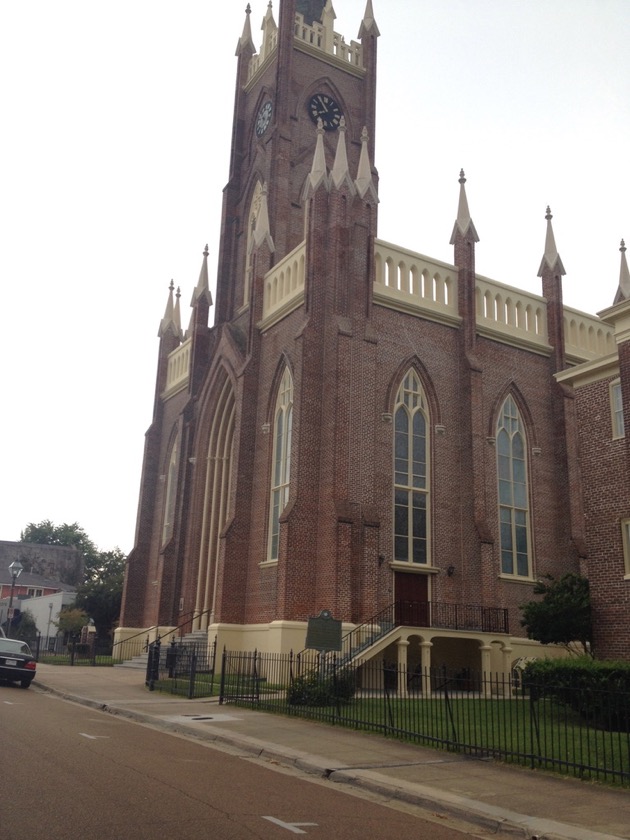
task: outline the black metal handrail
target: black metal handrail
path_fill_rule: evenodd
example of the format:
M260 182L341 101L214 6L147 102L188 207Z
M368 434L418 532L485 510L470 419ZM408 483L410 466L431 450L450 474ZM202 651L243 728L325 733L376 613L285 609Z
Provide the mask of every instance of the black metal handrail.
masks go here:
M484 607L480 605L460 604L427 601L423 602L402 600L392 603L371 618L352 630L343 637L340 658L342 662L348 662L360 653L368 649L391 632L395 627L404 626L509 634L509 612L507 608Z

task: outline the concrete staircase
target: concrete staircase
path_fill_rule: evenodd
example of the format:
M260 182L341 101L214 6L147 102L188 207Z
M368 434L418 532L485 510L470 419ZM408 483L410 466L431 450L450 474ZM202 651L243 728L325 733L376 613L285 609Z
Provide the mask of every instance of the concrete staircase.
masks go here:
M208 643L208 634L206 630L196 630L177 640L178 647L182 645L187 648L191 648L196 647L200 650L205 649ZM144 651L130 659L114 665L114 667L141 670L146 672L148 664L148 651ZM166 635L161 639L162 647L162 651L166 650L170 644L171 639L171 635Z

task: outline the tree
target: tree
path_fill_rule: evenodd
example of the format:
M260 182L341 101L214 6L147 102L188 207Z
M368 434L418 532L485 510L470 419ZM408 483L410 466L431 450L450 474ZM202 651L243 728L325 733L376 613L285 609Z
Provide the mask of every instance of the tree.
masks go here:
M71 636L75 636L79 634L83 627L89 623L89 617L85 611L74 607L69 607L61 610L59 614L58 621L54 622L60 631Z
M30 642L37 637L37 626L33 614L28 610L22 610L16 609L7 635L12 638Z
M102 637L109 635L120 614L126 556L118 547L113 550L99 553L99 568L93 568L91 577L77 590L76 604L87 612L94 622L98 636Z
M559 644L567 647L576 642L581 645L586 654L592 651L592 631L589 583L588 579L576 574L570 573L557 580L550 575L534 584L534 594L543 596L541 600L534 600L520 606L523 616L521 623L526 629L528 637L544 644Z
M69 546L75 547L84 557L86 574L98 563L98 557L99 553L97 547L78 523L56 525L50 520L44 520L39 523L28 523L20 535L21 542L52 545Z
M76 605L93 619L98 635L108 636L119 618L122 594L126 555L118 547L108 551L100 551L78 523L56 525L50 520L44 520L39 523L29 523L20 535L23 543L73 546L80 551L84 559L84 577L77 590Z

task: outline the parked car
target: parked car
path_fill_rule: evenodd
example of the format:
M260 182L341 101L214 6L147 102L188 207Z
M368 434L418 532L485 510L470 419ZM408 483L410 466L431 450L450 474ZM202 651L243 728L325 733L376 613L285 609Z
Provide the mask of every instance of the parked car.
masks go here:
M5 638L0 638L0 681L19 682L22 688L28 688L36 675L36 661L27 643L20 640Z

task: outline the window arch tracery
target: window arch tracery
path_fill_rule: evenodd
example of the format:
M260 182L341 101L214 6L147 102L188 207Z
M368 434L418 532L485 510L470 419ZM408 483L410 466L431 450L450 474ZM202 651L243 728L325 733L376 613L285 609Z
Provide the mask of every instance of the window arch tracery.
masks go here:
M429 520L430 502L429 460L429 415L426 397L417 373L412 369L405 374L397 393L394 411L394 561L428 565L430 559Z

